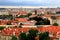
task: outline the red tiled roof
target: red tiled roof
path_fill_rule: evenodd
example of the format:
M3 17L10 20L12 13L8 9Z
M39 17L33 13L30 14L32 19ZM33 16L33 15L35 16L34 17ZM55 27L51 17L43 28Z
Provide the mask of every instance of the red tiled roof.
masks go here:
M0 25L6 25L8 21L6 20L2 20L0 23Z
M4 28L6 29L2 30L2 34L6 35L10 35L14 33L12 32L15 32L15 35L18 36L20 32L23 32L21 31L26 32L30 29L32 28L29 28ZM50 27L46 27L38 28L33 28L34 29L38 30L42 32L48 31L49 32L53 33L54 35L58 34L56 33L60 31L60 26L48 26Z
M19 21L20 22L27 22L29 20L26 18L16 18L15 20Z
M43 32L46 31L50 32L54 34L57 34L58 31L60 31L60 26L50 26L48 27L44 27L40 30Z
M18 11L18 15L23 15L28 13L24 11L20 11L19 13Z
M13 33L14 31L15 33L16 34L14 35L19 36L19 33L23 31L23 32L27 32L30 28L4 28L6 29L2 30L2 34L8 36L6 35L10 35L10 37ZM34 27L34 29L35 29L35 28Z

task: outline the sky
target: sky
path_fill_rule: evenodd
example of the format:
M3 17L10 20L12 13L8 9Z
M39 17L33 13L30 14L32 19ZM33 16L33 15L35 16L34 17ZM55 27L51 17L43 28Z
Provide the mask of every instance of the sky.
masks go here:
M0 0L0 6L60 6L60 0Z

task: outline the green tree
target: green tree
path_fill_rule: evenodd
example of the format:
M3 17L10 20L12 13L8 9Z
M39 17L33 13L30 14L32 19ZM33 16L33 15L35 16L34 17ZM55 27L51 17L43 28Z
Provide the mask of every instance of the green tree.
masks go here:
M30 29L28 32L30 33L27 35L27 39L30 40L35 40L36 35L37 37L38 30Z
M29 18L29 20L35 20L36 21L35 25L50 25L50 20L41 18L41 17L36 16L36 17Z
M39 21L38 23L38 21L34 24L37 25L44 25L44 22L43 21Z
M20 33L19 38L19 40L26 40L27 38L26 37L26 33L22 32L24 33Z
M58 26L58 24L56 23L54 23L53 26Z
M19 27L23 28L22 27L23 23L20 23Z
M43 19L44 26L45 25L50 25L50 21L47 19Z
M2 30L6 27L0 26L0 30Z
M39 40L50 40L49 36L49 32L42 32L44 33L40 33L39 36Z
M28 13L27 15L28 17L32 15L32 13Z
M16 36L12 36L12 39L10 40L17 40L17 37Z

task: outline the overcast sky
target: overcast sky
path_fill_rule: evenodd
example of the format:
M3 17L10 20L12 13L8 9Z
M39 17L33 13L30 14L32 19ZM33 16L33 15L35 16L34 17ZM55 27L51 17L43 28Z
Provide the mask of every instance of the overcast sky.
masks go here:
M60 0L0 0L0 6L60 6Z

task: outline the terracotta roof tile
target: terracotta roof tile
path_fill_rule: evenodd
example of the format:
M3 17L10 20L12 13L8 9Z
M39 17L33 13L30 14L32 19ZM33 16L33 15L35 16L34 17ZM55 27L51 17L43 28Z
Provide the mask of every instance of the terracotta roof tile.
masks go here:
M19 21L20 22L27 22L29 20L26 18L16 18L15 20Z
M28 13L24 11L20 11L19 10L18 15L23 15Z

